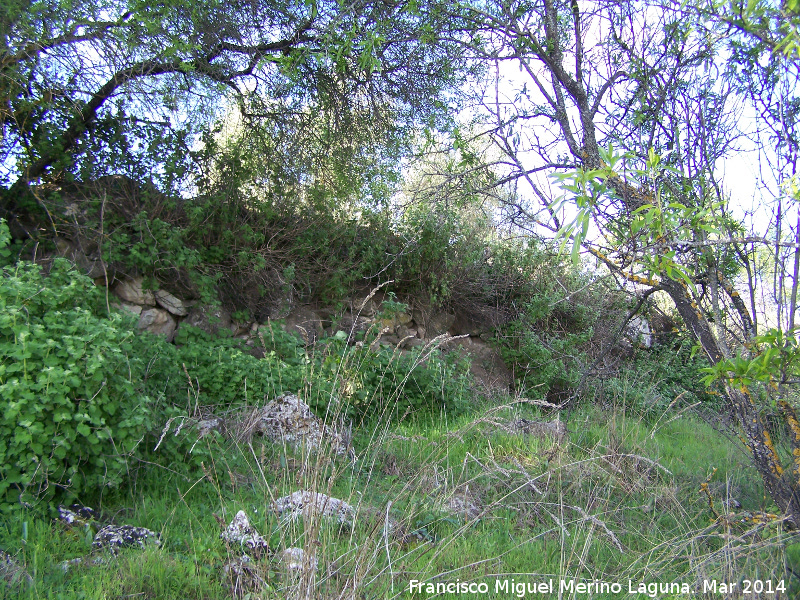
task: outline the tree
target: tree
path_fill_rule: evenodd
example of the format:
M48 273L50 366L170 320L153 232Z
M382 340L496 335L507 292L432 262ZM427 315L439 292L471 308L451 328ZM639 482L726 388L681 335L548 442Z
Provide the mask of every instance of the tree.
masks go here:
M6 190L2 202L2 214L13 218L24 210L30 183L67 177L88 178L103 174L92 168L105 155L129 154L148 163L151 176L163 176L170 143L185 156L222 106L233 100L250 125L277 137L323 121L330 137L369 133L377 138L400 138L410 123L442 117L442 91L453 83L456 46L435 34L445 28L437 2L418 5L365 0L346 5L332 0L306 0L239 2L212 0L198 4L179 0L155 4L137 0L20 2L5 3L0 19L0 121L5 133L1 142Z
M470 28L480 35L481 45L473 45L475 58L492 64L495 79L479 100L487 117L483 136L502 157L495 164L506 171L500 182L529 184L528 201L520 193L507 206L508 217L527 231L557 233L571 242L575 257L583 249L598 258L616 278L635 284L639 302L658 291L666 293L712 367L710 377L718 379L768 493L793 526L800 527L800 427L785 386L796 378L797 334L791 327L759 333L754 300L748 305L733 285L741 269L750 272L755 244L790 250L799 246L778 231L774 238L748 233L733 215L715 166L733 151L743 133L737 122L742 113L742 69L753 68L733 54L729 42L743 39L731 29L736 16L713 17L714 5L660 2L624 3L537 1L473 3L466 13ZM790 432L793 455L788 468L772 442L751 388L757 379L782 389L778 403ZM775 10L759 22L759 32L779 24L768 40L784 39ZM510 92L502 73L512 64L522 75L521 86ZM566 194L559 201L541 176L555 174ZM785 131L793 131L797 113L783 110ZM761 80L762 87L775 86L775 77ZM736 369L748 371L755 379L744 379ZM742 26L745 39L756 34ZM796 102L794 87L786 99ZM769 55L770 42L759 42ZM764 57L752 52L755 62Z

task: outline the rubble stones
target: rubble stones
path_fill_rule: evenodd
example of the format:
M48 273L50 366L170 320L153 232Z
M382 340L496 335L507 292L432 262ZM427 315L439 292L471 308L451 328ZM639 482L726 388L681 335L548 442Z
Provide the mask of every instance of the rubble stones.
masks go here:
M142 311L138 324L139 329L155 334L164 336L168 341L172 341L177 325L173 316L165 310L158 308L150 308Z
M81 526L86 525L95 520L95 511L91 508L76 504L66 507L60 504L58 507L59 520L65 524L71 526Z

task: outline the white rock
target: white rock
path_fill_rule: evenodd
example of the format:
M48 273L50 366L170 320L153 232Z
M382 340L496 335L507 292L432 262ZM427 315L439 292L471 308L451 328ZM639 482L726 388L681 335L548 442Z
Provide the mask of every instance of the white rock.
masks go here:
M90 524L95 518L95 511L91 508L75 504L68 507L66 507L60 504L57 509L60 521L67 525L71 526L76 525L80 526Z
M161 535L146 528L127 525L108 525L96 533L91 547L95 550L108 549L114 554L119 548L144 548L148 546L153 545L157 547L161 546Z
M157 304L171 313L176 316L187 316L189 311L181 300L168 292L164 290L156 290L153 294Z
M290 547L281 552L277 557L281 565L288 573L298 575L310 571L315 573L319 565L315 556L307 556L303 549L295 547Z
M306 490L302 490L276 500L273 506L274 511L283 518L287 520L295 520L304 516L313 516L317 515L336 519L341 524L352 524L355 514L355 509L344 501L326 495L322 493Z
M175 318L168 311L158 308L150 308L142 311L140 316L137 328L166 337L167 341L172 341L177 325Z
M643 348L652 348L653 344L653 335L650 325L647 320L639 316L634 316L628 323L626 327L626 335L631 341Z
M143 277L138 277L130 280L119 281L114 288L113 292L121 299L127 302L147 306L155 306L156 302L153 293L149 290L143 290L142 286L143 282Z
M341 456L348 452L348 445L342 435L334 431L329 427L311 411L310 407L293 394L282 394L265 406L254 429L278 443L286 443L297 449L318 450L324 441L331 446L334 453Z
M269 548L268 541L264 539L250 523L246 513L240 510L220 536L222 540L231 544L248 550L255 553L267 552Z

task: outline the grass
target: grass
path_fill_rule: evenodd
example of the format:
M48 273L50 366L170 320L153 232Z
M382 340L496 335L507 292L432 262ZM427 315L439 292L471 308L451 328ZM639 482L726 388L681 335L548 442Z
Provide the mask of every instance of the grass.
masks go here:
M511 403L504 407L485 405L455 419L444 417L409 418L397 425L373 424L353 433L358 461L318 454L304 455L254 439L250 445L204 437L211 457L201 478L187 479L151 465L139 471L132 486L102 499L102 519L156 529L165 539L162 549L127 550L103 566L77 566L64 573L59 563L90 553L91 533L28 514L2 523L0 543L34 578L34 586L21 592L6 588L4 597L103 599L107 598L206 599L231 597L230 580L223 566L242 552L220 541L221 526L243 509L276 551L299 546L319 561L319 570L294 579L283 572L277 561L264 560L250 565L263 583L250 589L241 578L242 597L261 598L422 598L434 595L410 590L410 582L487 584L487 593L440 594L436 597L510 598L525 590L517 586L554 583L556 596L561 581L620 583L624 593L580 593L567 587L564 598L627 598L628 582L688 584L690 595L658 594L659 598L713 597L701 594L704 579L742 583L745 578L790 583L785 568L785 535L777 524L758 526L736 523L715 523L700 484L707 481L717 510L734 497L745 511L770 508L747 456L738 445L688 413L676 419L644 420L627 406L585 407L570 414L568 441L513 434L505 425L515 417L546 418L536 407ZM313 515L295 522L284 522L270 510L275 499L300 489L314 489L348 502L358 510L353 526L341 526ZM749 597L792 597L787 594Z

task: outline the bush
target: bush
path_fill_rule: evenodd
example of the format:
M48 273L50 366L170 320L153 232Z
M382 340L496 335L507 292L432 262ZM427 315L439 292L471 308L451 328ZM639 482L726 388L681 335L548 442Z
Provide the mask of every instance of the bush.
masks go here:
M252 356L238 339L213 337L200 330L182 327L176 341L178 346L165 345L156 355L149 354L146 387L150 395L165 398L179 406L186 397L182 410L191 413L197 408L212 412L236 407L261 405L283 392L297 392L320 415L326 414L333 397L342 403L337 408L345 416L359 421L369 416L401 416L407 412L456 413L465 409L469 395L468 361L455 353L426 352L424 361L420 352L396 353L386 348L371 350L368 345L348 346L345 338L328 338L313 351L306 351L299 339L273 323L270 329L262 328L265 354L262 359Z
M305 386L310 378L300 340L276 327L271 335L264 336L268 345L264 358L259 359L248 353L241 340L233 338L215 337L199 329L183 325L178 331L176 345L164 344L156 353L152 350L147 354L148 366L145 382L146 389L151 395L165 398L168 402L182 407L185 412L192 412L197 408L206 408L212 411L219 407L225 409L239 406L258 405L285 391L297 392Z
M526 295L518 301L522 309L516 318L496 329L493 341L504 361L514 373L518 392L528 397L543 398L555 403L565 401L582 378L586 366L589 362L588 353L592 346L596 325L609 315L603 313L609 306L609 299L601 297L599 287L590 283L579 272L559 262L557 257L543 252L524 263L532 281Z
M50 498L59 490L77 494L121 483L131 454L136 450L143 432L152 425L151 398L141 394L135 383L144 369L135 349L136 340L128 317L120 314L105 315L101 296L91 280L71 269L66 261L56 260L49 276L44 278L38 265L23 263L4 267L0 287L0 393L5 405L0 423L0 506L5 508L18 503Z
M465 410L470 396L469 360L456 352L442 353L437 350L414 350L407 353L398 353L389 348L371 350L367 344L350 348L346 347L344 339L329 338L318 376L323 381L337 381L334 391L343 404L342 409L345 415L358 421L371 418L396 419L411 414L457 414ZM313 398L308 403L315 406Z

